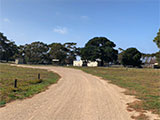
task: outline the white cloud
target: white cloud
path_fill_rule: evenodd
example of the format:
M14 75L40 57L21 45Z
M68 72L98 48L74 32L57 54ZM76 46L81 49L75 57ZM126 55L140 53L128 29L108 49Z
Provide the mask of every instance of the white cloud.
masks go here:
M10 23L10 20L8 18L4 18L3 21L9 23Z
M81 18L87 20L85 19L89 19L89 17L87 16L81 16Z
M61 34L67 34L68 33L68 29L66 27L62 27L58 26L52 30L55 32Z

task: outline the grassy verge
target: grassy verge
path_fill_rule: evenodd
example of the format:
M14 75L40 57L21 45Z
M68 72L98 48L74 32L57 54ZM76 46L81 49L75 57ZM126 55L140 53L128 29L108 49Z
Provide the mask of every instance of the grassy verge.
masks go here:
M28 68L24 68L12 66L5 64L0 64L0 107L13 100L18 99L22 99L24 98L33 96L33 95L45 90L51 84L56 83L59 78L60 78L59 75L52 72L50 72L46 70L36 69ZM17 85L18 85L17 88L14 88L14 80L16 79L18 80ZM40 74L41 79L39 80L37 76L39 72Z
M115 84L121 87L126 88L127 88L126 94L135 95L137 98L143 100L140 102L135 102L128 105L138 111L148 110L152 111L152 112L160 115L160 70L146 69L138 69L114 68L103 68L99 67L95 68L83 67L73 67L79 69L80 69L86 72L94 75L99 76L105 79L110 81L110 82Z

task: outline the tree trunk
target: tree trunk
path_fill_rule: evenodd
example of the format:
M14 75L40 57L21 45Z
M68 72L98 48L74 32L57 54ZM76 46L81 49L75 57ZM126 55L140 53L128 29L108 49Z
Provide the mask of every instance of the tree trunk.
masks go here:
M104 62L105 61L101 60L101 66L104 66Z

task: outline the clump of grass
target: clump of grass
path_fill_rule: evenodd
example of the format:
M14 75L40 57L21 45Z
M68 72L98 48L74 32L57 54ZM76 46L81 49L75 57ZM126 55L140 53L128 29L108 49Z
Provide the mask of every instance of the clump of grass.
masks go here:
M137 120L149 120L149 117L142 113L140 115L136 116L132 116L131 118Z
M94 68L88 67L73 67L79 69L80 69L86 72L94 75L99 76L105 79L110 81L110 82L115 84L119 86L127 89L126 93L131 95L135 95L136 97L142 101L142 103L137 105L137 104L132 105L132 107L138 110L138 109L149 110L160 115L160 70L150 69L145 69L127 68L129 69L123 68L108 68L98 67ZM137 106L138 108L135 107Z
M0 107L1 107L5 106L6 102L4 101L0 101Z
M136 111L141 113L145 112L142 106L143 106L142 103L143 105L143 101L139 101L137 100L131 103L126 104L128 105L127 109L131 109L132 107L132 110L136 110Z
M37 79L33 80L29 80L28 82L31 84L38 84L43 82L43 80L41 79Z
M40 69L24 68L12 66L5 64L0 64L0 107L4 106L7 103L13 100L18 99L24 99L24 98L33 96L33 95L45 90L51 84L56 83L59 78L60 78L59 75L49 71ZM17 84L17 88L14 88L14 80L16 79L18 80ZM38 75L40 72L41 78L42 79L38 79Z

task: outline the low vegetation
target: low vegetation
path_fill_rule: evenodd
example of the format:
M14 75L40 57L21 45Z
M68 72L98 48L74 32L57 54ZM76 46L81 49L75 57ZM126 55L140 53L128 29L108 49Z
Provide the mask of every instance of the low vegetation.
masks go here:
M24 68L12 66L5 64L0 64L0 107L5 105L6 103L16 99L22 99L24 98L33 96L35 94L45 90L50 84L56 83L59 78L60 77L56 74L52 72L45 70L38 69ZM16 79L18 80L17 84L17 88L14 88L14 80ZM38 75L40 72L40 79L38 79Z
M126 88L127 88L126 94L135 95L139 100L140 98L141 102L135 102L128 105L138 111L149 110L160 115L160 70L149 69L145 69L123 68L98 68L80 67L76 67L74 68L80 69L86 72L94 75L99 76L105 79L110 81L110 82L115 84L121 87Z

